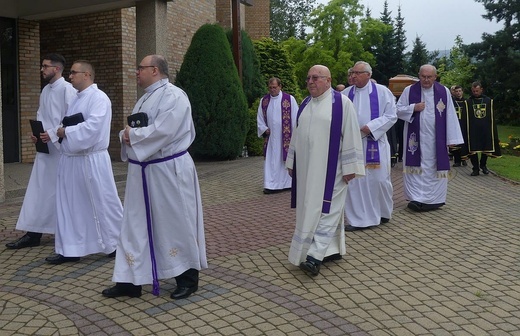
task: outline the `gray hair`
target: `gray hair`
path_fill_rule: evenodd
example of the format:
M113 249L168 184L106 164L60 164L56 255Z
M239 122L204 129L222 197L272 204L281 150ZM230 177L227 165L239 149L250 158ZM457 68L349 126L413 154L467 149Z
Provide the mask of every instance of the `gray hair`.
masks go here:
M365 69L364 71L367 71L371 76L372 72L372 68L369 63L368 63L364 61L360 61L356 62L354 66L359 65L363 65Z

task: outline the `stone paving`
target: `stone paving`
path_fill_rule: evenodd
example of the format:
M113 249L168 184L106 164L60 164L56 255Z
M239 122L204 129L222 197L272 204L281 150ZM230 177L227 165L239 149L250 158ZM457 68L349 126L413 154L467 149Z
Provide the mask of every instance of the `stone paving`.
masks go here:
M111 285L113 260L103 255L91 255L74 264L47 265L43 258L53 253L54 240L52 235L44 235L41 246L23 250L6 250L2 245L22 235L14 229L31 165L6 164L6 186L9 198L0 208L0 335L356 335L520 335L520 186L491 175L470 177L470 167L455 168L450 181L447 205L438 211L416 214L407 209L403 194L401 164L393 168L395 210L391 222L373 229L347 233L347 254L344 259L325 265L318 277L309 277L286 260L294 225L295 213L289 206L289 192L267 195L262 194L262 158L250 157L227 162L197 163L203 199L209 268L202 272L198 291L186 300L173 301L169 297L176 281L162 281L160 297L151 295L151 286L145 286L142 298L110 299L101 296L101 290ZM114 172L121 198L125 187L125 163L114 163Z

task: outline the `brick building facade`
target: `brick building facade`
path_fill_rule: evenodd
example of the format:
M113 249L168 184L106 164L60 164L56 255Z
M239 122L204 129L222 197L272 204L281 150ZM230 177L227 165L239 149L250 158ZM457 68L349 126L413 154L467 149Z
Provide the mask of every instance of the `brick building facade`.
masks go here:
M34 146L28 137L30 129L28 120L35 118L41 87L39 69L42 56L50 52L56 52L64 55L68 63L63 75L68 79L68 72L72 61L83 58L92 62L96 70L95 82L111 98L113 111L112 128L109 151L113 159L119 159L118 131L124 127L127 114L131 113L138 95L135 79L136 53L136 11L134 7L94 13L36 21L19 19L17 24L18 28L19 48L19 94L21 162L33 162L35 154ZM170 81L174 81L176 72L180 69L184 55L196 30L203 24L217 22L226 28L231 28L231 0L175 0L167 3L168 28L168 52L166 56L170 66ZM254 0L254 6L246 8L242 6L241 14L243 27L253 39L269 36L269 0Z

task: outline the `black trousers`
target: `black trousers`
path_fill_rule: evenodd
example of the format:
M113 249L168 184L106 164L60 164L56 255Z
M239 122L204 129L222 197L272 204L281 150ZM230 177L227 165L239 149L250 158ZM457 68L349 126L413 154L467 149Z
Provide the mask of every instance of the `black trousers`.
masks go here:
M473 167L473 171L474 170L478 171L480 167L481 168L486 167L488 157L486 154L482 153L481 154L480 163L479 165L478 153L476 153L472 155L471 154L470 159Z
M199 271L195 269L189 269L180 275L176 277L175 277L177 284L178 287L198 287L199 275Z

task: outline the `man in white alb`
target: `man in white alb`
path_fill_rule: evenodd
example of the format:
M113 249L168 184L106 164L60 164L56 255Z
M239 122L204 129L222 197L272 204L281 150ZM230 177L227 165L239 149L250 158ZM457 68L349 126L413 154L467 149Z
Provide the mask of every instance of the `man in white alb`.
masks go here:
M405 121L403 136L404 141L403 146L404 187L405 195L408 201L408 208L418 212L434 210L440 208L445 204L450 166L448 151L449 146L464 143L459 123L449 89L436 82L437 72L434 66L426 64L420 67L418 82L405 88L397 103L397 109L398 117Z
M186 298L198 290L199 271L208 267L206 253L201 195L195 164L187 151L195 138L195 132L190 101L184 91L169 82L168 63L162 55L148 55L141 62L136 71L138 85L146 91L136 104L130 118L146 114L148 121L146 126L132 128L128 126L120 132L121 142L121 159L129 162L125 198L123 222L112 279L117 284L102 291L103 296L112 298L124 296L139 297L142 293L142 285L153 284L153 294L159 295L159 280L164 279L175 278L177 286L170 296L174 300Z
M323 65L315 65L308 71L307 86L310 96L305 99L300 106L296 129L291 140L286 166L295 181L292 193L292 207L296 207L296 225L289 253L289 261L307 273L318 275L323 262L340 259L346 253L344 227L344 209L348 183L355 177L365 174L362 143L356 114L352 102L345 96L331 88L331 71Z
M354 66L351 72L353 85L342 92L353 102L357 115L364 148L366 173L365 177L355 179L349 184L346 201L345 212L347 224L346 231L354 231L369 228L389 221L393 210L393 188L391 180L391 158L390 147L386 133L394 124L397 120L395 98L389 89L370 80L372 72L372 68L367 62L359 61Z
M285 166L285 162L293 129L295 126L296 115L298 110L297 102L293 96L281 91L282 87L280 79L273 77L268 82L269 93L262 98L258 108L257 119L257 128L258 136L264 138L264 193L269 194L285 190L291 188L291 178L287 173Z
M15 229L27 231L25 235L15 241L6 244L7 249L18 249L40 245L40 241L43 233L54 234L56 227L56 180L59 157L59 145L56 131L66 113L71 101L76 97L76 89L61 76L65 66L65 58L59 54L52 53L45 56L42 61L41 76L48 83L41 92L36 119L42 122L44 131L40 136L41 141L47 144L49 154L37 152L19 217ZM31 140L36 144L37 138L31 134Z
M122 220L122 205L116 189L110 157L107 150L109 143L112 114L111 102L107 95L94 84L95 72L91 63L81 59L72 65L69 77L73 86L78 90L77 96L68 109L66 117L76 120L65 127L58 128L57 137L62 138L57 185L57 226L55 240L56 255L45 258L49 264L59 264L78 261L82 256L98 253L113 255L116 249ZM78 115L85 121L80 122Z

